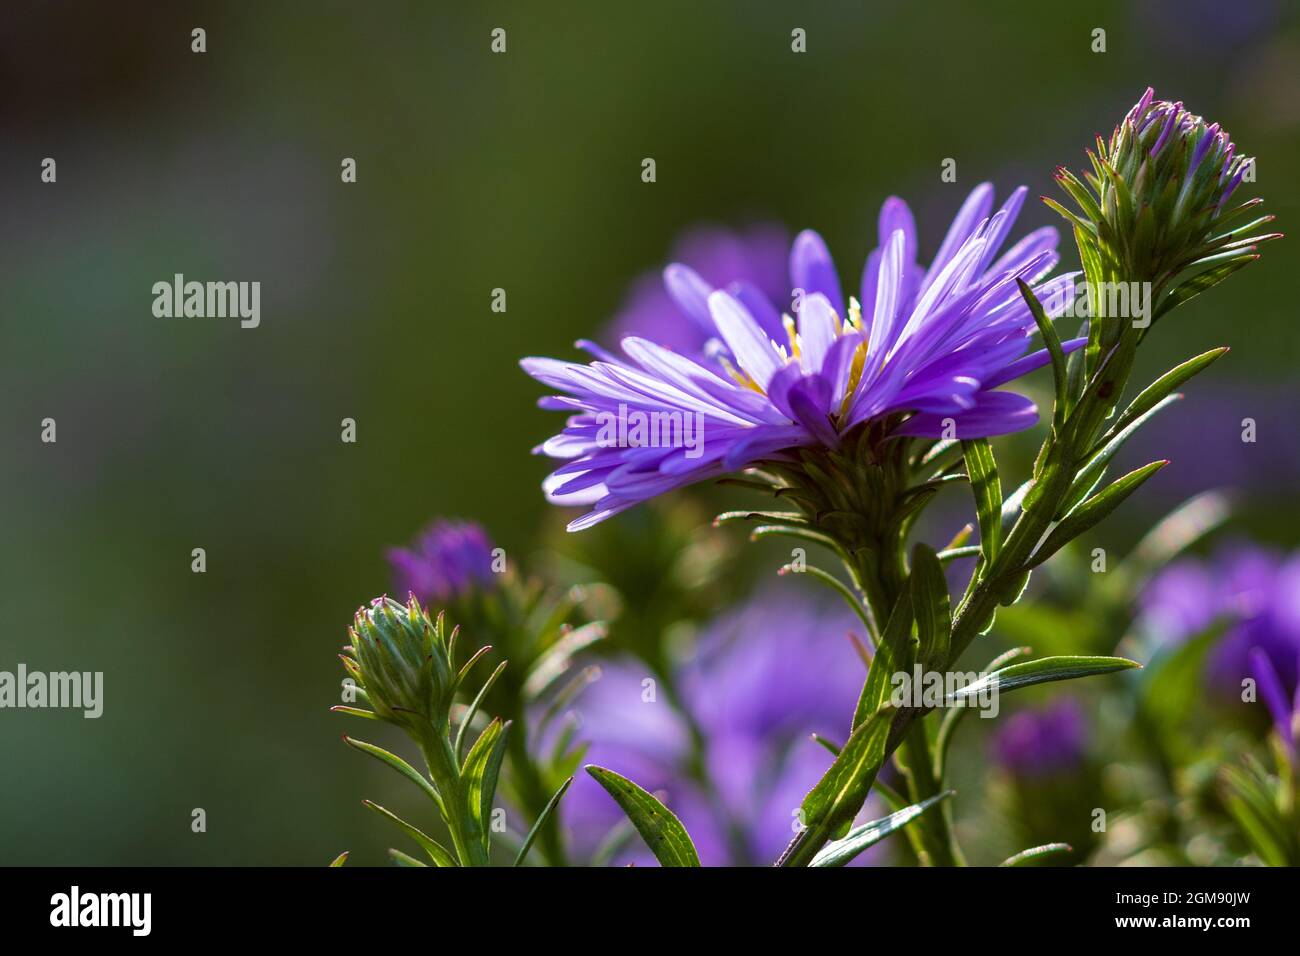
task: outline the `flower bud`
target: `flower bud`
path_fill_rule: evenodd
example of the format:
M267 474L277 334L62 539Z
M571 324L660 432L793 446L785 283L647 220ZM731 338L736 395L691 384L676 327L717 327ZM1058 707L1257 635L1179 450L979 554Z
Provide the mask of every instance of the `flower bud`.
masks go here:
M1182 274L1222 269L1221 278L1255 258L1256 244L1278 235L1248 235L1273 217L1265 216L1227 230L1223 226L1260 202L1258 198L1231 208L1229 201L1255 160L1239 154L1226 131L1185 109L1181 102L1156 101L1149 87L1106 141L1098 137L1095 151L1087 151L1093 169L1081 179L1061 167L1056 179L1081 208L1082 217L1047 201L1083 231L1083 238L1097 249L1101 280L1150 282L1161 293ZM1169 308L1191 297L1190 293L1169 304Z
M352 642L343 658L345 665L377 716L422 736L430 726L446 718L452 681L442 619L432 620L414 597L404 606L386 597L374 599L369 607L359 609L349 633Z

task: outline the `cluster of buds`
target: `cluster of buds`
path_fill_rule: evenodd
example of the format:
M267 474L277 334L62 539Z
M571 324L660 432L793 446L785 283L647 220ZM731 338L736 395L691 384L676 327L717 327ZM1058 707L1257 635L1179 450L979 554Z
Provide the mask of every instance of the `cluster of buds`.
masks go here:
M1090 282L1121 281L1150 283L1156 299L1156 318L1256 258L1257 245L1279 234L1252 234L1273 216L1261 216L1226 230L1226 226L1263 201L1256 198L1231 207L1228 202L1243 181L1253 181L1254 159L1238 153L1226 130L1185 109L1182 103L1157 100L1149 87L1106 140L1098 136L1095 150L1087 150L1092 169L1081 178L1063 167L1058 169L1056 179L1078 205L1082 216L1067 210L1048 198L1046 202L1076 225L1080 240L1097 253L1097 263L1083 262Z

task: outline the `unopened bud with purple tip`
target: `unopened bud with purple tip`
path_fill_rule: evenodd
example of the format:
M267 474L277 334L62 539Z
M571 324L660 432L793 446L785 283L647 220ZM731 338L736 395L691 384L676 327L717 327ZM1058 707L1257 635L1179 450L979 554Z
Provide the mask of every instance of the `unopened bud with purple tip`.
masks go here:
M1079 207L1077 214L1048 199L1047 203L1071 220L1097 254L1097 262L1089 272L1089 280L1151 283L1157 317L1257 258L1257 245L1281 234L1259 234L1257 229L1274 219L1270 214L1252 218L1244 215L1263 201L1257 198L1233 206L1230 201L1238 186L1252 174L1254 159L1238 153L1226 130L1187 110L1182 103L1157 100L1149 87L1107 139L1097 138L1095 150L1087 151L1092 169L1081 177L1061 167L1056 179Z

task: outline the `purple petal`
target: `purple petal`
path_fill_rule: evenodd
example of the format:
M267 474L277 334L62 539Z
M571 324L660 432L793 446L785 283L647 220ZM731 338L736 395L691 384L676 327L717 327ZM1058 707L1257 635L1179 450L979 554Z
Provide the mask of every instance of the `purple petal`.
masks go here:
M797 236L791 251L790 266L791 281L795 288L804 290L805 297L815 293L823 294L841 318L846 314L839 279L829 252L822 238L813 230L805 230Z
M998 391L981 393L973 409L949 415L919 412L902 425L894 434L936 438L944 437L946 426L951 422L953 430L948 437L968 439L1004 434L1030 427L1037 421L1037 407L1031 400L1018 394Z
M736 359L742 371L749 375L760 387L765 389L773 376L783 365L771 341L739 301L726 292L716 291L709 298L710 310L719 333Z

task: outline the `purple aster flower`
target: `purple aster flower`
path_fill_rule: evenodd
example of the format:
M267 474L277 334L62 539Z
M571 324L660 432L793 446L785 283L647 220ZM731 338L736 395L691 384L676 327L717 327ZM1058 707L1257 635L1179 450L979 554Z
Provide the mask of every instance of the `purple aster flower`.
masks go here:
M1078 702L1066 696L1041 709L1020 711L1002 723L992 741L991 754L996 763L1015 778L1021 780L1036 780L1070 773L1078 769L1086 757L1088 746L1088 733L1085 715Z
M1036 406L1024 396L995 389L1050 360L1046 350L1024 354L1036 325L1015 281L1037 282L1057 264L1056 231L1049 227L1031 233L999 256L1026 195L1021 187L994 213L992 186L982 183L966 199L929 267L917 263L918 242L912 214L902 199L889 198L879 216L879 247L869 255L857 299L845 300L836 269L820 236L808 230L796 237L790 256L790 281L799 319L785 316L753 285L720 290L686 265L670 266L665 275L673 299L696 323L715 330L721 346L710 358L696 358L635 335L622 340L622 358L589 343L581 343L597 360L586 365L541 358L523 359L525 371L564 394L541 399L541 407L571 413L564 430L536 450L565 462L543 484L552 501L591 508L569 528L578 531L661 493L767 461L796 462L798 448L836 449L867 434L875 423L885 435L972 438L1018 431L1037 422ZM1064 307L1073 275L1046 282L1035 291L1045 302Z
M1208 655L1206 675L1208 684L1225 700L1239 700L1244 678L1254 677L1275 718L1279 712L1277 701L1294 697L1300 689L1300 555L1285 557L1262 548L1239 545L1224 550L1211 560L1184 559L1166 568L1148 587L1141 598L1143 626L1159 640L1178 643L1203 632L1215 622L1227 622L1228 628ZM1261 659L1267 662L1266 672L1260 665Z
M630 660L602 665L602 675L575 703L581 738L591 743L584 759L621 773L652 792L664 791L667 806L683 820L705 865L770 864L790 841L796 808L831 763L832 755L808 737L813 731L831 739L843 739L845 714L852 713L866 670L846 636L858 622L845 611L821 608L795 596L761 597L718 619L702 633L694 657L680 665L675 676L684 707L706 734L699 760L704 779L690 771L696 760L690 727L658 687L650 699L651 675ZM623 818L620 810L597 783L580 774L559 808L577 846L590 849ZM653 858L637 843L622 860L653 863Z
M437 606L456 600L475 588L490 588L496 580L493 571L493 547L482 527L472 522L440 520L430 525L418 538L413 549L397 548L388 551L387 556L393 569L398 594L413 594L423 603Z
M727 288L735 294L745 294L746 289L769 301L781 301L789 292L786 276L789 238L784 228L773 224L762 224L736 231L711 226L692 229L673 245L670 262L683 264L714 288ZM615 344L630 336L648 339L681 354L698 355L705 353L717 334L711 321L700 322L698 314L678 303L681 286L676 282L676 265L664 271L647 273L634 282L622 308L610 324L606 340Z

